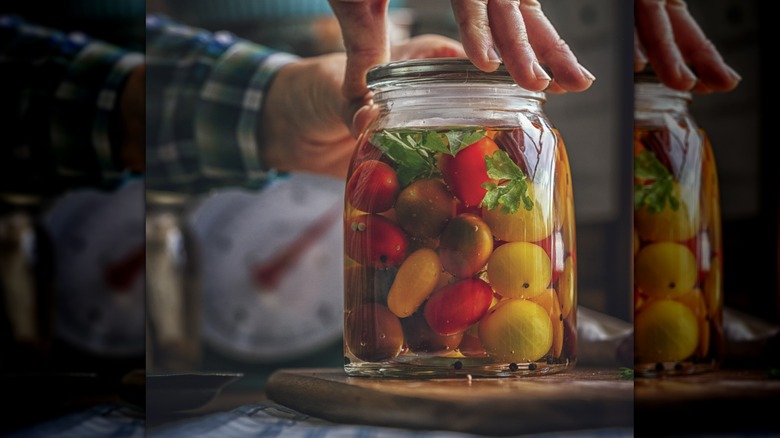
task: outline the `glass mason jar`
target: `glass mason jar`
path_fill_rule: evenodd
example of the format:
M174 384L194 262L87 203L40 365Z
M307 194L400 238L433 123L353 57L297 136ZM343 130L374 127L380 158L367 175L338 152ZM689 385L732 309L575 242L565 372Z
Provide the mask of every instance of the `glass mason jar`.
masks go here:
M576 265L574 212L570 169L562 137L542 110L546 94L517 87L503 66L491 74L477 70L468 60L451 58L401 61L374 67L367 78L380 114L361 134L349 168L345 190L345 320L344 333L345 371L352 376L434 377L459 376L523 376L559 372L576 365Z
M196 264L197 256L193 239L184 218L190 202L188 197L182 194L147 191L146 214L146 301L147 305L146 322L146 354L147 370L151 372L180 372L191 371L199 368L201 359L200 334L201 303Z
M659 83L653 75L637 75L635 84L634 145L634 282L635 374L642 376L697 373L717 368L722 360L724 346L720 199L715 161L709 138L689 112L692 93L673 90Z
M41 224L41 213L47 203L45 198L22 193L0 193L0 352L0 372L25 372L50 370L52 366L52 349L54 318L54 308L53 273L54 259L49 235Z

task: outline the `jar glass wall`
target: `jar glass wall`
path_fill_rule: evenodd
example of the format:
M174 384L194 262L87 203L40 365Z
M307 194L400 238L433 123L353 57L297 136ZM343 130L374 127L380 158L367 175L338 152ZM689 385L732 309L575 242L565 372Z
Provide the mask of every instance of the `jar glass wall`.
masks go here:
M635 371L640 376L695 373L715 369L722 361L724 340L723 317L721 223L717 171L709 138L689 112L691 93L672 90L662 85L653 77L641 76L635 85L634 186L634 293Z
M561 135L542 110L546 95L519 88L503 68L491 73L481 72L463 59L429 59L390 63L370 70L368 80L381 114L361 134L350 165L345 194L345 316L344 333L345 371L352 376L524 376L562 371L576 364L576 260L573 197L569 164Z

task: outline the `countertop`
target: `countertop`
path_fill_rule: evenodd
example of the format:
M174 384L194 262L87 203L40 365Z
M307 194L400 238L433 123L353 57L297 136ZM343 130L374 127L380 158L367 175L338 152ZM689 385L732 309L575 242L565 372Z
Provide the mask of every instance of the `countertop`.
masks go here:
M659 378L630 378L619 367L576 367L570 371L531 378L404 380L347 377L341 369L280 369L261 386L229 385L204 406L186 412L147 414L147 435L179 437L204 429L234 436L286 436L280 431L318 433L324 436L352 436L360 429L360 436L414 436L525 436L542 434L556 436L686 436L759 434L763 436L780 436L780 420L762 413L780 403L780 381L765 369L722 369L696 375Z

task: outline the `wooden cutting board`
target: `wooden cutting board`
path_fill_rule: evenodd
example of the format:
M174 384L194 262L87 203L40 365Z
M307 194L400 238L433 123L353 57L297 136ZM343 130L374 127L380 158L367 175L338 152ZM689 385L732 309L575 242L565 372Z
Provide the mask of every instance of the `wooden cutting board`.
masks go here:
M623 380L618 369L599 369L582 368L562 373L535 377L467 379L463 378L416 380L358 377L349 377L340 369L282 369L271 375L266 384L266 394L270 400L302 413L334 422L425 430L444 430L494 436L599 429L617 429L630 432L633 425L633 380Z

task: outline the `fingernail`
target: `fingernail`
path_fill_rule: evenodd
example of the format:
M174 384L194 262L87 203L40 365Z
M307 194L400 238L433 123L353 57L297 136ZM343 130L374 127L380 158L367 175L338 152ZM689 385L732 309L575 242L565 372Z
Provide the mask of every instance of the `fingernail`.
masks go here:
M500 64L502 61L499 55L493 46L490 46L487 51L487 57L489 62L493 64Z
M726 67L728 68L728 72L732 79L733 79L736 81L741 81L742 79L742 77L734 70L730 67Z
M536 79L550 81L551 79L550 77L540 64L539 65L538 61L534 61L533 66L533 68Z
M698 80L696 76L687 66L683 66L681 69L681 75L687 82L691 82L691 86L688 88L692 88Z
M580 71L582 75L589 79L591 81L595 81L596 77L589 71L584 67L580 65L579 68Z

